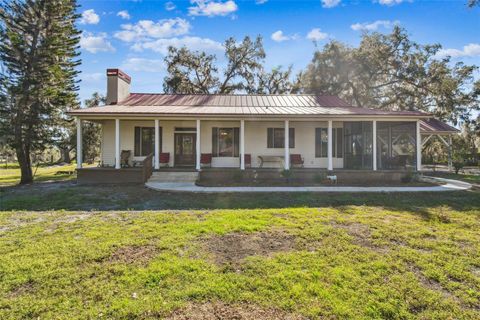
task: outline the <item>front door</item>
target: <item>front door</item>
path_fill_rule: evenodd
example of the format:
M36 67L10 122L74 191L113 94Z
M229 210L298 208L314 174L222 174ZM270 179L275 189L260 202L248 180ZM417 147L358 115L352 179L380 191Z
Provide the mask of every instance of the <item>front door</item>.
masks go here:
M195 166L196 150L196 133L175 133L175 166Z

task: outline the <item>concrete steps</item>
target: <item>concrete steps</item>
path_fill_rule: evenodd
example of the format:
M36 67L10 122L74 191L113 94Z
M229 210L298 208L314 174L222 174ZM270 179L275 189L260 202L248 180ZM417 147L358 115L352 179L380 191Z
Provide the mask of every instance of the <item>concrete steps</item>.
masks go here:
M183 183L194 183L198 178L198 172L172 171L155 171L147 182L151 182L172 183L170 182Z

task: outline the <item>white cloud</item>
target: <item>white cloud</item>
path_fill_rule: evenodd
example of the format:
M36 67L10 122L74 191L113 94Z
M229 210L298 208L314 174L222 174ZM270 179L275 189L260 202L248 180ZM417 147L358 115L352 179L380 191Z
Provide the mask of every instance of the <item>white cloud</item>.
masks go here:
M97 83L104 80L106 78L105 73L101 73L99 72L97 73L83 73L81 74L81 78L83 82L92 83Z
M212 51L223 50L222 44L213 40L207 38L193 37L186 36L186 37L179 38L159 39L150 41L140 42L133 45L132 48L135 51L142 51L148 49L153 51L158 52L164 55L168 52L168 47L172 46L175 47L186 47L191 50L208 51Z
M107 39L107 33L100 33L96 35L92 33L88 33L84 32L81 36L80 41L80 45L82 49L86 50L91 53L104 52L115 52L115 49Z
M407 0L378 0L378 2L382 5L392 6L395 5L399 4Z
M121 10L123 11L119 11L117 14L117 16L119 16L123 19L129 20L130 19L130 15L127 10Z
M326 39L328 36L328 34L323 32L321 32L320 28L313 28L307 35L307 39L314 41L318 41Z
M382 20L378 20L371 23L356 23L351 25L351 29L355 31L375 31L379 29L381 27L386 28L390 28L394 26L395 25L399 24L399 21Z
M225 16L234 12L238 10L238 7L234 0L229 0L225 2L220 1L208 0L191 0L191 2L194 6L188 8L189 12L189 15L196 16L206 16L210 17L217 16Z
M176 9L176 5L173 2L169 1L165 3L165 8L167 11L171 11L175 9Z
M480 57L480 44L472 43L469 44L465 46L464 46L462 50L456 49L442 49L437 52L436 57L441 58L448 56L453 57L451 58L470 57Z
M327 8L331 8L335 7L340 4L341 0L322 0L322 7Z
M84 11L83 12L80 21L81 24L98 24L100 20L100 17L95 13L94 9L89 9Z
M123 41L128 42L137 41L146 38L165 38L187 34L191 27L188 21L180 18L176 18L172 19L167 19L161 20L156 23L150 20L142 20L134 24L127 24L121 25L122 31L118 31L113 35L117 38Z
M296 35L288 36L283 34L283 31L279 30L278 30L271 35L271 39L277 42L282 42L284 41L296 39L297 37Z
M138 58L132 57L134 58L129 58L123 61L121 68L125 70L131 71L152 72L159 72L165 69L164 65L164 61L160 59L152 59Z
M263 4L267 2L269 0L256 0L255 3L261 5L259 4Z

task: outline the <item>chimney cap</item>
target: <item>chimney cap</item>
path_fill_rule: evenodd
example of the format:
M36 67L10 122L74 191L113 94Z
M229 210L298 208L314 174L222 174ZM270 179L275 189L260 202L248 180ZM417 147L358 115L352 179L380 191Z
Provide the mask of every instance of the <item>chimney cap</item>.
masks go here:
M107 77L112 76L117 76L128 83L129 85L131 82L131 77L127 74L121 70L117 68L109 68L106 73L107 75Z

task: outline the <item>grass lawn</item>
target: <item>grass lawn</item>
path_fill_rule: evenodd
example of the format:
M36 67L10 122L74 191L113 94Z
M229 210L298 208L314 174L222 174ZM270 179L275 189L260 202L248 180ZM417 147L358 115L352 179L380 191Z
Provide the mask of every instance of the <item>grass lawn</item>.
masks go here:
M437 172L439 171L435 172L428 173L428 175L441 177L449 179L455 179L465 181L471 183L480 185L480 175L466 174L459 174L444 172Z
M117 187L111 186L98 187L78 186L69 181L1 188L0 236L0 319L90 319L305 319L480 319L480 191L409 194L194 194L155 192L140 186Z
M480 197L479 191L433 194L338 194L203 195L153 192L140 186L121 187L80 187L68 182L3 189L0 227L0 319L38 318L77 319L94 318L116 319L193 318L216 319L241 318L299 319L305 318L478 319L480 315Z
M49 166L43 165L36 168L32 168L33 173L35 174L34 179L36 182L55 181L62 181L74 179L76 178L76 174L70 175L71 174L60 173L59 175L59 171L74 171L76 167L75 163L68 165L59 165ZM6 167L3 163L0 167L0 186L5 186L18 184L20 180L20 170L17 164L8 164Z

